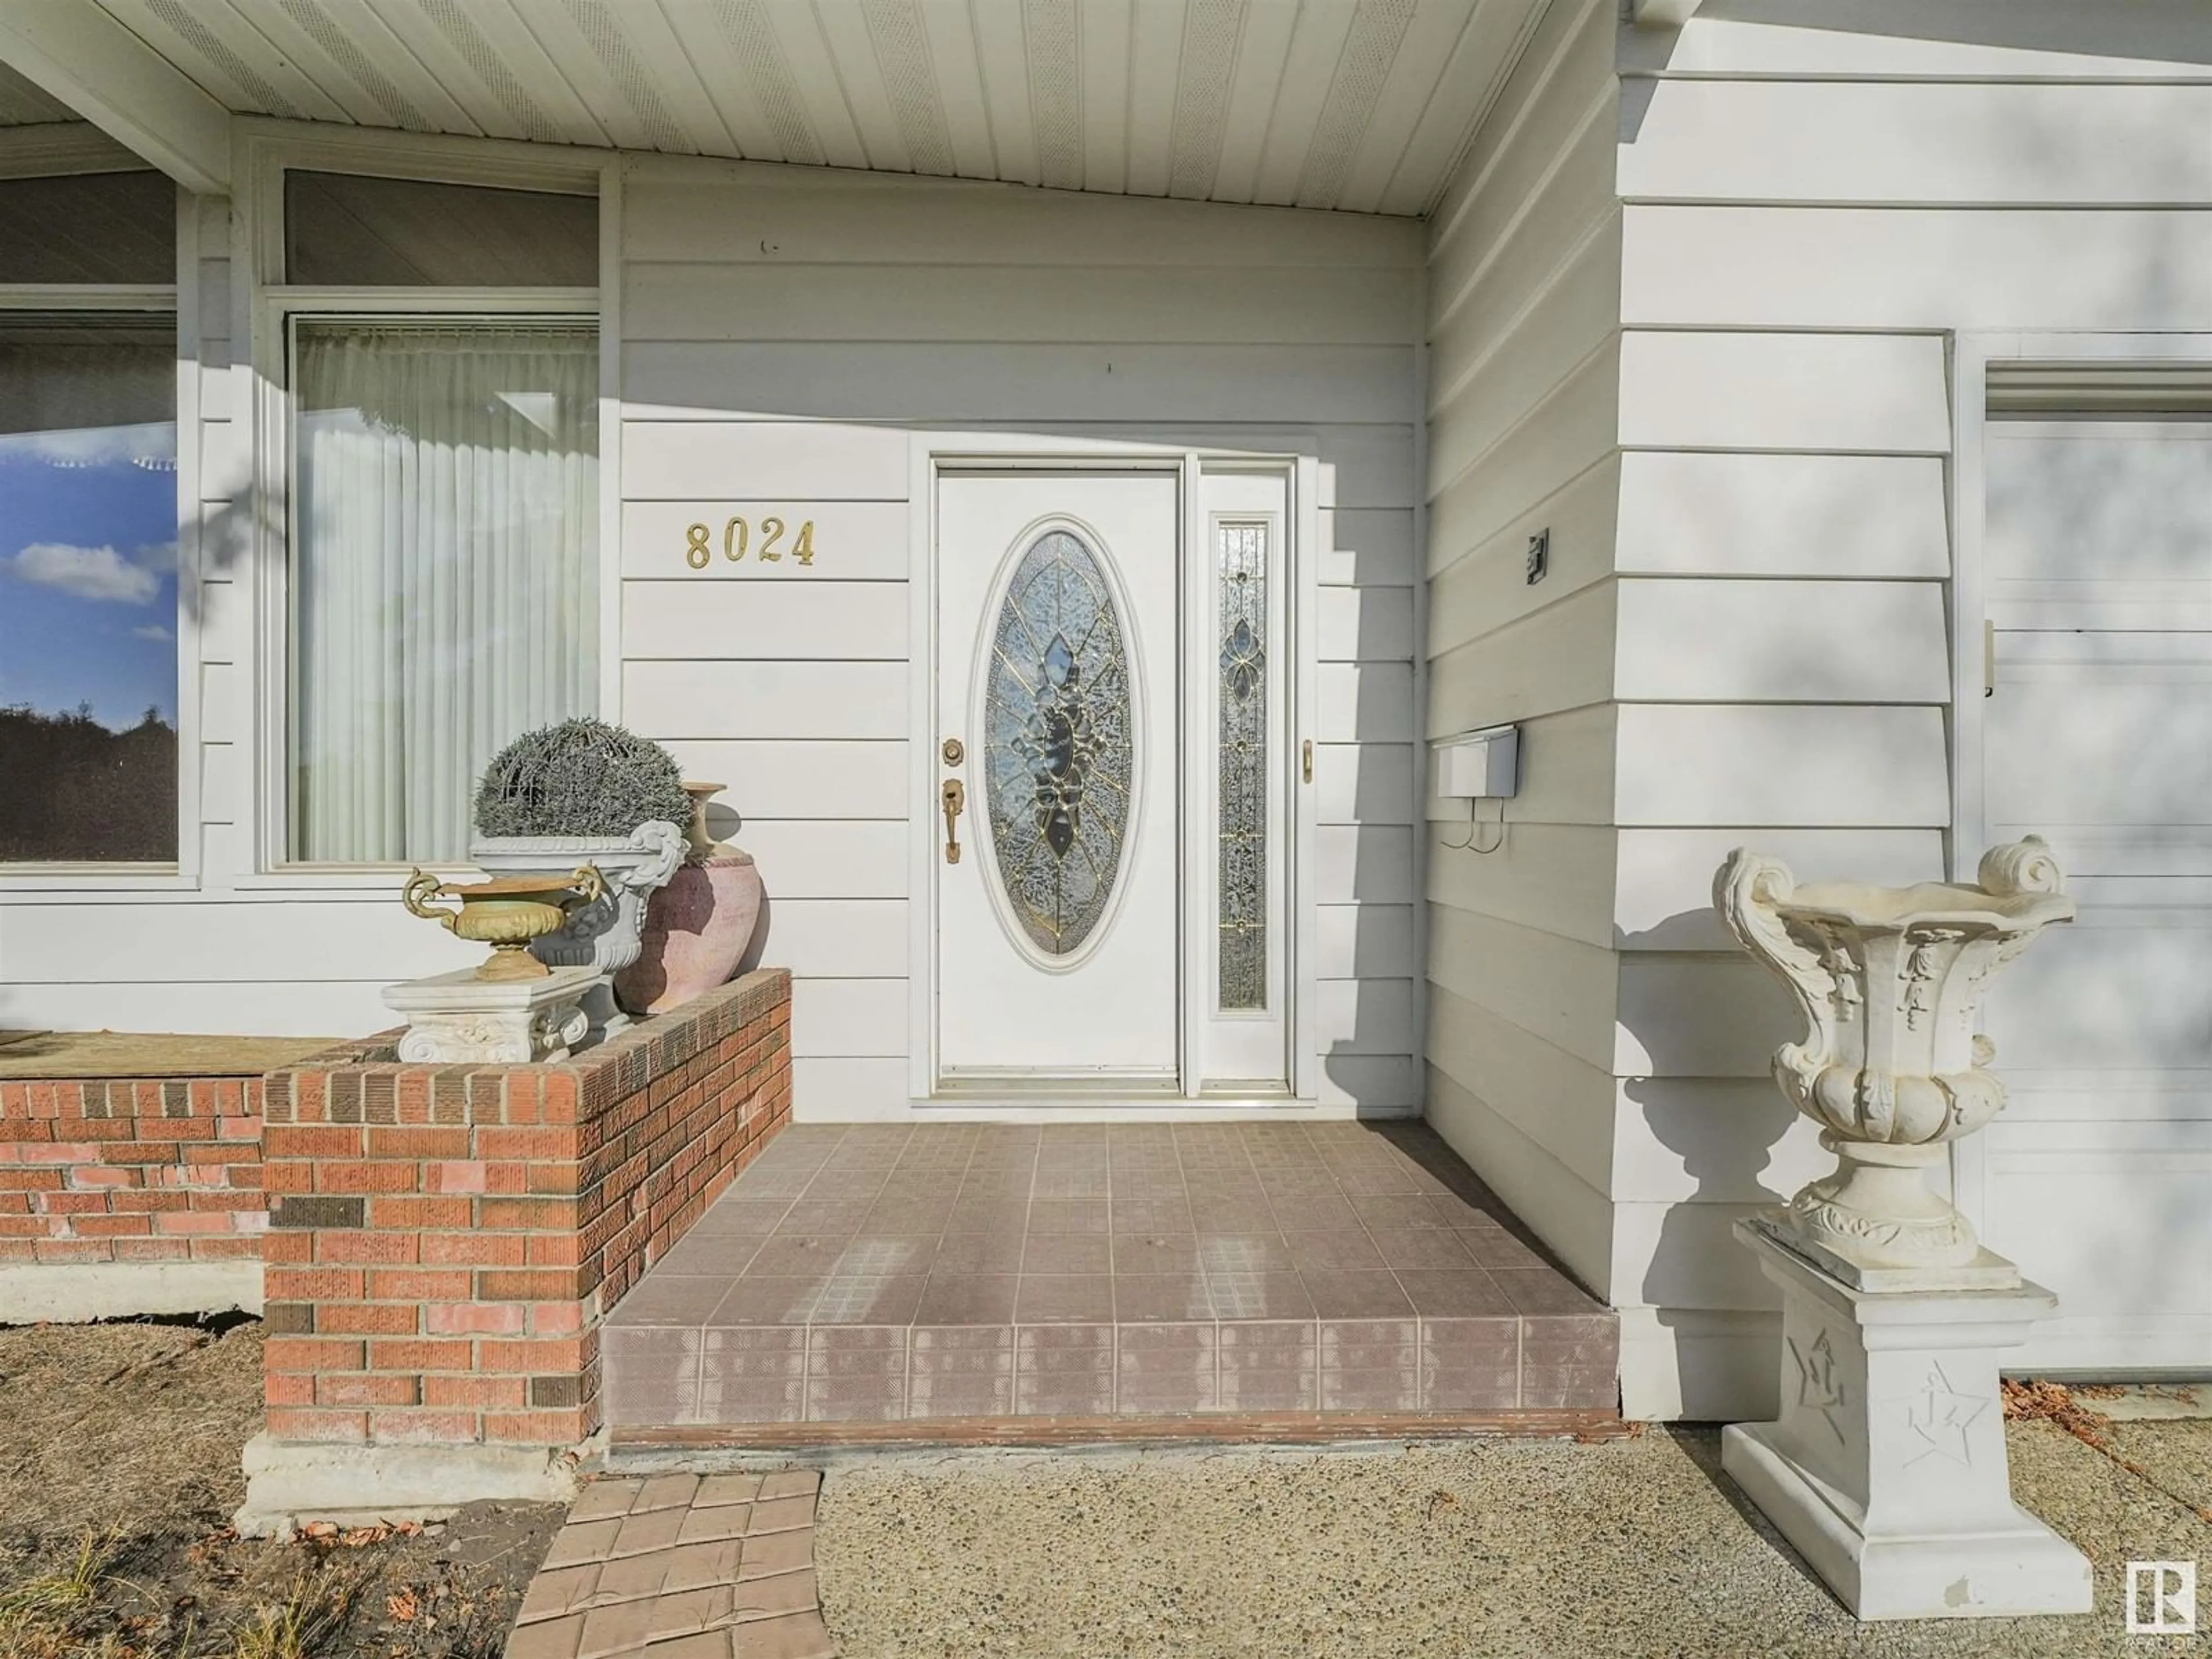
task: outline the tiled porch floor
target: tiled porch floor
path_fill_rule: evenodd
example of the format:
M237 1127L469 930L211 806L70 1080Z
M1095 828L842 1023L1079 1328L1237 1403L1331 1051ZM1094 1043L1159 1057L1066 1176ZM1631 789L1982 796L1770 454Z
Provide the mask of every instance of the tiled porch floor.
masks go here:
M795 1126L785 1131L616 1309L603 1334L608 1421L612 1432L721 1425L1230 1413L1609 1412L1616 1407L1616 1320L1527 1242L1509 1212L1425 1125L1324 1124Z

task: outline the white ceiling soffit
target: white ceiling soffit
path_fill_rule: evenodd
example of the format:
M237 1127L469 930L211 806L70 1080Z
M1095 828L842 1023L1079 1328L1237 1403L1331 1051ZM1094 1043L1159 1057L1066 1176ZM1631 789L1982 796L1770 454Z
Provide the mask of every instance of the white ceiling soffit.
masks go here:
M97 3L233 112L403 130L1000 180L1059 188L1419 216L1431 209L1540 0L97 0Z

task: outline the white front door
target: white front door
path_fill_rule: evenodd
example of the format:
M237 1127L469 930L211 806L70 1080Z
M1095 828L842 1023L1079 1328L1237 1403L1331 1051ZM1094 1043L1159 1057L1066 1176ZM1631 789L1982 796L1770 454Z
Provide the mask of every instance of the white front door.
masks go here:
M2212 1363L2212 422L2202 418L1992 421L1989 427L1985 571L1993 688L1983 704L1984 825L1991 843L2035 832L2048 839L2080 906L2076 922L2049 930L1992 988L1984 1020L2010 1099L1962 1170L1961 1200L1988 1243L2059 1296L2058 1316L2039 1323L2018 1364L2051 1369L2176 1369L2202 1374Z
M1089 1088L1118 1094L1179 1092L1182 981L1179 856L1184 813L1179 791L1181 484L1173 471L946 471L937 489L935 607L935 1047L938 1089L1009 1095ZM946 836L945 792L957 787L963 806Z

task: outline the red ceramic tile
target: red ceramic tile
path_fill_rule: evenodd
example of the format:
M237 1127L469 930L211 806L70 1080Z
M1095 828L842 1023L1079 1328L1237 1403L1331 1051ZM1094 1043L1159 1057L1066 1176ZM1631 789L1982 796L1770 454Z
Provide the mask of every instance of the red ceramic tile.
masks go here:
M1455 1269L1403 1269L1397 1277L1417 1311L1425 1316L1462 1318L1507 1317L1517 1311L1514 1304L1486 1272L1472 1267Z
M1224 1321L1264 1320L1267 1321L1311 1320L1315 1316L1315 1304L1303 1278L1294 1272L1207 1272L1206 1279L1217 1319Z
M1411 1318L1414 1310L1395 1276L1386 1270L1360 1271L1302 1270L1301 1273L1318 1316L1324 1319Z
M1117 1274L1113 1281L1115 1317L1122 1323L1195 1321L1211 1322L1214 1313L1205 1279L1196 1273Z
M1034 1275L1024 1273L1020 1279L1016 1307L1017 1325L1105 1322L1113 1319L1112 1279L1108 1275Z
M1010 1326L1013 1322L1018 1276L1013 1273L957 1274L933 1273L918 1305L915 1319L918 1325L950 1326Z

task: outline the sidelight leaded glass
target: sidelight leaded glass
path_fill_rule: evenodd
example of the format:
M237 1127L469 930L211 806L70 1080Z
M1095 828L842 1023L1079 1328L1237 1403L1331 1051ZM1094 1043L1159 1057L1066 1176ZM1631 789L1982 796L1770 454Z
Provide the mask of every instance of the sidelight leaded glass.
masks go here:
M1218 1002L1223 1011L1263 1010L1267 1005L1267 527L1260 524L1222 524L1217 528L1219 654Z
M985 795L999 877L1016 918L1033 942L1049 956L1075 951L1097 927L1113 891L1129 823L1133 762L1130 664L1124 632L1097 553L1070 530L1054 529L1039 536L1020 559L996 620L985 690Z

